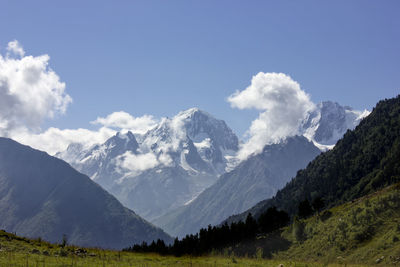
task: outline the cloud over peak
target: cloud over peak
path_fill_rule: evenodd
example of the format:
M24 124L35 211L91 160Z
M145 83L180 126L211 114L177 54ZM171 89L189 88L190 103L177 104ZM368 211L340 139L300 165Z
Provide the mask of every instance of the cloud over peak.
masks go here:
M259 117L253 121L247 133L249 137L248 141L244 144L238 154L239 158L243 159L247 158L250 154L261 152L265 145L276 142L289 136L295 135L299 133L299 128L309 112L315 108L315 104L310 99L309 95L304 92L298 83L289 76L283 73L266 73L260 72L252 78L251 83L247 88L242 91L237 91L227 98L232 107L243 109L255 109L260 110Z
M157 120L151 115L144 115L140 117L134 117L128 113L123 111L117 111L119 112L114 112L110 114L105 117L99 117L95 120L90 123L94 124L103 125L103 126L113 128L124 129L132 131L134 133L144 134L149 130L157 125Z

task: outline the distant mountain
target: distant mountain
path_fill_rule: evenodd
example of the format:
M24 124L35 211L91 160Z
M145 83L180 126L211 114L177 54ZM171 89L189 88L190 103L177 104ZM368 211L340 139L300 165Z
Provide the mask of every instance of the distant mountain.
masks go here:
M117 166L116 158L126 152L130 152L137 155L139 146L134 135L130 132L124 134L118 133L114 136L110 138L103 144L94 146L88 150L84 150L82 145L77 143L70 144L66 151L57 154L56 156L72 164L79 171L89 176L95 181L100 184L105 188L109 189L113 186L116 180L120 178L120 173L116 172Z
M241 163L232 171L221 176L216 183L204 191L193 201L189 204L154 221L154 223L172 235L181 237L187 234L196 232L203 227L207 227L208 224L215 225L219 223L230 215L242 212L264 199L271 197L293 177L299 169L303 168L322 151L320 150L304 137L297 136L289 138L280 144L274 144L266 146L260 154L254 155Z
M322 151L332 148L348 129L352 129L370 112L366 111L356 111L349 107L344 107L334 102L326 101L317 105L313 111L309 113L299 132L302 136L291 137L278 144L267 145L260 154L253 155L239 164L233 171L222 175L216 183L202 193L194 200L187 205L178 208L153 221L157 225L173 235L181 236L198 231L201 227L205 227L209 224L217 224L230 215L243 212L262 200L271 197L296 175L297 170L303 168Z
M348 131L333 149L320 155L308 165L306 169L299 171L294 179L276 194L273 198L262 201L247 211L239 215L230 217L227 222L243 220L250 211L256 217L270 207L275 206L288 212L292 215L297 212L298 203L306 199L310 201L316 197L322 197L327 207L331 207L373 192L384 187L400 181L400 95L396 98L380 101L368 117L361 121L354 131Z
M123 203L148 220L152 220L166 213L191 201L205 189L213 184L222 173L233 164L234 156L238 149L238 139L224 121L216 119L209 114L196 108L181 112L171 119L165 118L155 127L142 136L135 136L129 132L125 134L119 133L102 144L85 150L78 144L71 144L66 151L57 154L56 156L66 160L75 168L93 179L114 195Z
M10 232L14 232L27 237L39 237L52 242L60 242L64 233L67 236L69 243L84 246L98 247L118 249L137 243L154 240L160 238L170 243L171 238L160 229L150 224L141 218L132 211L122 206L120 202L85 175L78 172L65 162L42 152L20 144L10 139L0 137L0 228Z
M326 150L332 148L341 137L345 134L348 129L354 129L360 122L363 118L367 116L370 112L366 110L362 111L358 111L346 106L342 106L335 102L325 101L318 104L314 110L309 113L301 128L301 133L310 140L322 150Z

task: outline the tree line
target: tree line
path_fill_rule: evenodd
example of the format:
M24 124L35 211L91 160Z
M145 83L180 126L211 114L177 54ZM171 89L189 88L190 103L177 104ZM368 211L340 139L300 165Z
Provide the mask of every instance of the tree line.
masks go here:
M176 255L174 256L190 255L199 256L210 252L213 250L218 250L230 246L235 245L243 241L253 239L258 235L270 233L288 225L290 221L288 213L273 206L267 209L267 211L261 214L256 221L250 212L245 221L234 222L229 225L225 222L224 224L217 226L210 225L206 228L202 228L198 233L187 235L180 240L176 238L173 244L166 245L164 241L159 239L148 244L145 242L123 249L123 251L147 253L157 253L163 255ZM316 197L311 203L306 199L299 203L297 215L298 218L306 218L321 211L324 206L324 200L320 197Z
M198 233L187 235L180 240L176 238L173 244L167 245L160 239L149 244L145 242L141 244L136 244L130 247L124 249L124 251L139 252L149 252L158 253L164 255L168 254L177 256L186 255L200 255L232 245L234 245L243 241L255 238L259 234L264 234L272 232L287 225L290 220L289 215L284 211L279 210L275 207L271 207L256 220L251 214L248 215L245 221L235 222L229 225L225 222L223 225L215 226L210 225L206 228L202 228Z

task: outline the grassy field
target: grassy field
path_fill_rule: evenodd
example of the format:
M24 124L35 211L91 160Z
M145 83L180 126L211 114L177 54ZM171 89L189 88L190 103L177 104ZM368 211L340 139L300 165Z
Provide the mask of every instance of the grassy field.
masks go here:
M71 255L66 257L48 256L16 252L0 252L0 266L61 266L83 266L87 267L110 266L119 266L123 267L134 266L183 266L266 266L280 266L281 263L284 266L296 266L301 267L310 266L343 266L343 264L334 264L326 265L319 263L304 263L288 261L279 261L259 259L253 259L226 257L178 257L180 258L169 256L165 257L158 255L148 254L126 253L105 252L93 257L80 257ZM346 265L349 266L364 266L362 265Z
M50 266L114 267L144 266L281 266L351 266L367 266L362 264L385 266L400 266L400 185L398 184L352 202L334 208L305 220L296 220L291 226L284 228L281 233L274 233L266 237L260 237L256 240L225 249L221 256L185 257L164 256L153 254L145 254L104 250L92 248L83 248L53 244L37 239L27 239L0 230L0 266Z
M146 254L90 249L68 246L63 247L59 245L52 244L39 240L33 240L19 237L12 234L0 231L0 266L18 266L25 267L29 266L38 267L68 266L97 267L117 267L144 266L148 267L155 266L236 266L279 266L281 263L284 266L310 266L328 266L320 263L302 262L294 262L290 260L269 260L258 258L244 258L229 256L180 257L168 256L162 256L154 254ZM339 264L332 264L331 266L343 266ZM361 265L347 265L350 266L363 266Z

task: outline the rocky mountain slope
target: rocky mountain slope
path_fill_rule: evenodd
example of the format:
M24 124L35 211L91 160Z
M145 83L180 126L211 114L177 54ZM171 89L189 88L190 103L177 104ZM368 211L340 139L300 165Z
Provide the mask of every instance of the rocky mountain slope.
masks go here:
M60 242L65 234L70 243L85 246L120 249L129 245L160 238L170 243L171 238L160 229L147 222L132 211L124 207L120 202L85 175L78 172L67 163L46 153L22 145L10 139L0 137L0 228L10 232L15 232L20 235L35 238L39 237L52 242Z
M292 177L296 175L297 170L303 168L315 157L321 152L320 150L304 137L299 136L289 138L280 144L275 144L266 146L261 154L254 155L241 163L232 171L221 176L216 183L204 191L193 201L189 204L153 222L172 235L181 237L187 234L197 232L200 228L207 227L208 224L216 225L230 215L240 213L264 199L272 196L289 181Z

